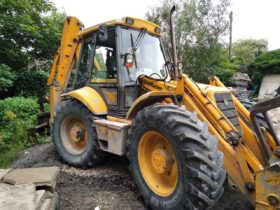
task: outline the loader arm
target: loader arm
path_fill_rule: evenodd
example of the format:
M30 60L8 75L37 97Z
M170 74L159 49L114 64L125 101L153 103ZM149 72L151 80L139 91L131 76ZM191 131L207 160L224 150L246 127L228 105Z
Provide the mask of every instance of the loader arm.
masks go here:
M77 18L73 17L69 17L65 20L64 24L64 28L61 40L60 48L58 50L55 56L52 68L48 79L48 83L47 83L49 86L54 85L53 82L56 81L59 83L55 85L63 89L69 77L71 64L72 64L75 53L78 43L78 33L82 30L83 26L83 25Z
M270 110L280 107L280 97L275 98L255 105L251 108L251 113L246 109L234 95L232 95L233 100L237 111L239 115L239 120L241 123L243 130L243 138L246 143L250 148L253 153L262 164L264 169L257 171L254 175L256 192L255 203L257 209L278 209L280 204L280 145L279 138L275 130L267 113ZM263 128L262 129L256 119L257 114L262 114L265 118L268 125L269 131ZM226 87L217 77L211 77L210 80L210 85L221 87Z
M276 169L269 173L270 169L273 166L266 161L266 157L263 152L263 146L258 138L255 130L246 123L238 116L241 128L239 133L237 127L227 120L225 114L228 111L221 112L220 108L217 104L213 104L213 100L209 99L207 92L210 92L211 87L205 88L203 89L193 83L190 79L186 77L185 80L186 87L192 97L195 104L194 109L198 107L203 112L207 119L215 127L209 126L210 132L215 133L215 134L219 140L218 148L225 154L224 166L229 176L231 182L241 190L258 209L261 200L261 205L269 209L273 209L274 205L270 200L269 196L272 194L274 199L279 199L280 192L279 189L280 184L279 177L280 173L277 174ZM249 113L232 94L230 94L232 99L234 111L243 112L247 118L249 124L252 124ZM277 169L279 166L279 157L275 157L272 150L276 149L271 145L270 154L271 152L271 158L275 159L274 164ZM219 131L223 131L226 133L235 137L229 137L229 135L225 135L221 132L217 132L218 125L223 128ZM264 194L262 189L266 189L266 194ZM230 148L225 146L225 144L230 145ZM220 88L226 88L222 84ZM184 101L187 103L191 99ZM274 180L274 184L269 180Z
M77 18L73 17L68 17L64 23L64 28L61 40L61 44L54 58L53 64L48 78L47 85L50 86L50 98L49 102L50 106L50 124L54 123L53 122L53 116L56 109L60 103L61 99L61 95L66 86L71 73L71 66L73 65L73 61L75 56L77 57L78 50L78 33L83 29L83 25Z

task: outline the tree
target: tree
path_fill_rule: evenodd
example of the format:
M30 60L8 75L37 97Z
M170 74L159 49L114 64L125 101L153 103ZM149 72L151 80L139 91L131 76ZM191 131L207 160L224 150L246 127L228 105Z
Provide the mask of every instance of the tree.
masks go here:
M10 67L4 64L0 64L0 91L2 92L6 92L8 89L9 88L13 86L15 78L15 72L12 71Z
M247 73L247 67L254 61L256 57L260 56L262 53L266 52L268 47L267 48L268 44L267 40L261 39L241 39L233 43L232 50L232 60L239 60L240 64L240 69L238 70Z
M0 0L0 61L1 69L5 64L5 78L9 77L13 82L5 79L6 84L0 88L0 91L7 90L7 85L12 85L16 86L18 82L14 82L20 75L24 75L28 69L27 65L41 58L46 59L52 59L59 45L65 17L66 17L64 13L59 12L49 0ZM33 74L32 73L28 75L31 76L30 80L36 83L36 79L32 78ZM3 72L0 79L5 80L2 77ZM49 69L45 69L47 72ZM9 76L13 74L13 77Z
M258 57L250 64L248 68L249 70L249 74L255 84L260 84L265 74L280 74L280 49L277 50L269 51L265 53L264 53Z
M0 0L0 47L0 63L3 63L15 69L26 66L30 59L35 58L51 58L55 52L58 46L65 16L65 14L58 12L54 6L47 0Z
M46 84L47 84L48 75L52 65L52 61L47 59L40 59L36 60L36 58L33 62L29 63L24 72L18 74L18 78L15 82L15 91L16 95L18 95L28 97L41 97L47 94L48 88Z
M206 81L208 76L212 74L220 65L220 59L223 49L223 38L228 31L228 9L230 4L229 0L216 0L218 1L210 0L162 0L159 6L152 7L146 14L147 19L158 24L162 27L163 40L165 48L168 49L169 35L169 11L172 5L177 5L177 10L175 18L177 38L176 39L179 57L183 63L185 72L190 74L190 76L197 80Z

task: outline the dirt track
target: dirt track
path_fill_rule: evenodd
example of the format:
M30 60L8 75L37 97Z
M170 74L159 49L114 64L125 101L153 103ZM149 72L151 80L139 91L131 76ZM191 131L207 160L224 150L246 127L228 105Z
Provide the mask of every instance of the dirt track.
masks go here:
M61 169L57 182L57 191L60 195L59 208L60 210L68 209L91 210L99 205L101 209L116 209L139 210L145 210L141 199L137 192L137 189L132 180L128 170L128 163L127 159L111 155L107 158L106 162L94 169L83 170L70 167L62 163L56 153L52 144L46 144L33 147L23 152L17 160L11 166L15 168L51 166L59 166ZM224 193L220 200L213 209L226 210L234 210L238 209L242 210L251 209L251 205L244 198L239 192L226 188Z

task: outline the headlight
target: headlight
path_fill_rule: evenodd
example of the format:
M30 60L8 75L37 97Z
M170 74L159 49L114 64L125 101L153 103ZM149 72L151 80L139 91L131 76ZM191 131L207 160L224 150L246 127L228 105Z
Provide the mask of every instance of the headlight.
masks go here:
M157 27L156 26L155 31L156 33L160 33L161 32L161 28Z
M126 18L125 22L129 25L133 25L134 23L134 19L127 17Z

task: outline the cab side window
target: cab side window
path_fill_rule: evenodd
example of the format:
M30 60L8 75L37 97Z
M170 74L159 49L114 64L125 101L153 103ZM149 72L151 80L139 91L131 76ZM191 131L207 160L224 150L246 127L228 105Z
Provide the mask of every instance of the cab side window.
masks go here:
M109 30L108 33L108 39L105 41L101 41L97 39L95 50L95 55L93 65L92 77L91 82L96 83L107 83L105 82L116 83L117 81L117 65L116 44L116 35L115 30Z
M77 82L85 80L87 80L89 73L87 71L90 60L90 58L92 47L91 39L86 39L88 40L85 40L83 48L82 53L81 52L80 64L77 76Z

